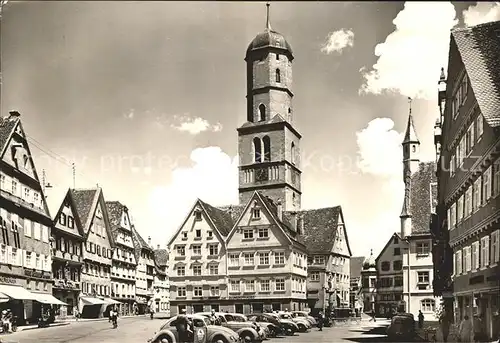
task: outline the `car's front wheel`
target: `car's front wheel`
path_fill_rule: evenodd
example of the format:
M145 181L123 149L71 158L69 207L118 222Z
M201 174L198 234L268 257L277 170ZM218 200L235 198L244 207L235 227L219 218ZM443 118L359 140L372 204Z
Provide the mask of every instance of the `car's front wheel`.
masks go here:
M163 336L159 336L155 341L155 343L172 343L168 336L164 335Z
M287 327L285 330L285 334L288 336L293 336L295 334L295 330L291 327Z
M248 343L253 342L254 340L253 334L249 332L244 332L239 336L242 338L243 342Z
M298 324L299 331L301 332L305 332L307 329L305 325L303 324Z
M212 341L212 343L229 343L227 339L225 337L221 336L216 336Z

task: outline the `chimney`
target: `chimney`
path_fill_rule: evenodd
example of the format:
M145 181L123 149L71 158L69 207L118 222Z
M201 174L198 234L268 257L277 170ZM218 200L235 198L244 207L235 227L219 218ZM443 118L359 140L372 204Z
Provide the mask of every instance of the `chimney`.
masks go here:
M17 111L11 111L9 112L11 117L20 117L20 113Z
M157 250L160 250L160 244L157 244Z
M278 199L277 204L277 215L279 220L282 221L283 219L283 208L281 199Z
M152 247L152 245L151 236L148 236L148 246L151 247Z

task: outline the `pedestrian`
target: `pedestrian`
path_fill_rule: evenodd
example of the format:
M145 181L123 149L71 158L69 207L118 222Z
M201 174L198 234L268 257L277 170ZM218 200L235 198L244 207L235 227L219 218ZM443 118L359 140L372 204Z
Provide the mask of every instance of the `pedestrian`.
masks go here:
M318 320L318 325L319 331L323 331L323 328L325 317L322 310L321 312L320 310Z
M459 326L459 338L460 342L472 342L473 340L473 325L468 315L465 315Z
M419 310L418 319L418 323L419 329L422 329L423 328L424 320L424 316L421 310Z
M443 340L443 342L447 342L448 337L449 333L450 325L451 324L449 318L448 314L445 308L443 311L440 317L439 321L440 323Z
M73 315L74 313L75 321L77 321L79 320L79 313L78 308L74 308Z
M373 309L370 315L371 317L369 321L369 322L374 321L372 322L376 322L376 315L374 310Z
M178 315L175 321L175 326L178 333L180 343L186 343L190 341L189 336L189 328L190 322L186 314L186 309L182 309L180 315Z

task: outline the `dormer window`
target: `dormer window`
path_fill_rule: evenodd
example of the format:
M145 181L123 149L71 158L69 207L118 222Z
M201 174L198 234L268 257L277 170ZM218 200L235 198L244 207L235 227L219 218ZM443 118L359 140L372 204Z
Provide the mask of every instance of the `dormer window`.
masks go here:
M198 210L194 212L195 220L196 221L200 221L202 220L202 216L201 211Z

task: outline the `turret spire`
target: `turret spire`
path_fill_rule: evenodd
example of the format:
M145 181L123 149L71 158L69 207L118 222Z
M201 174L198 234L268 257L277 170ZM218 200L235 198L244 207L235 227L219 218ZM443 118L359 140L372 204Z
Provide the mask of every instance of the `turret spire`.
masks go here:
M266 30L270 31L271 30L270 17L270 4L268 1L266 5L267 9L267 13L266 26Z
M403 144L410 143L419 143L418 136L417 138L416 132L413 121L412 112L412 106L411 108L412 102L412 100L409 96L408 101L409 99L409 115L408 119L407 126L403 142Z

